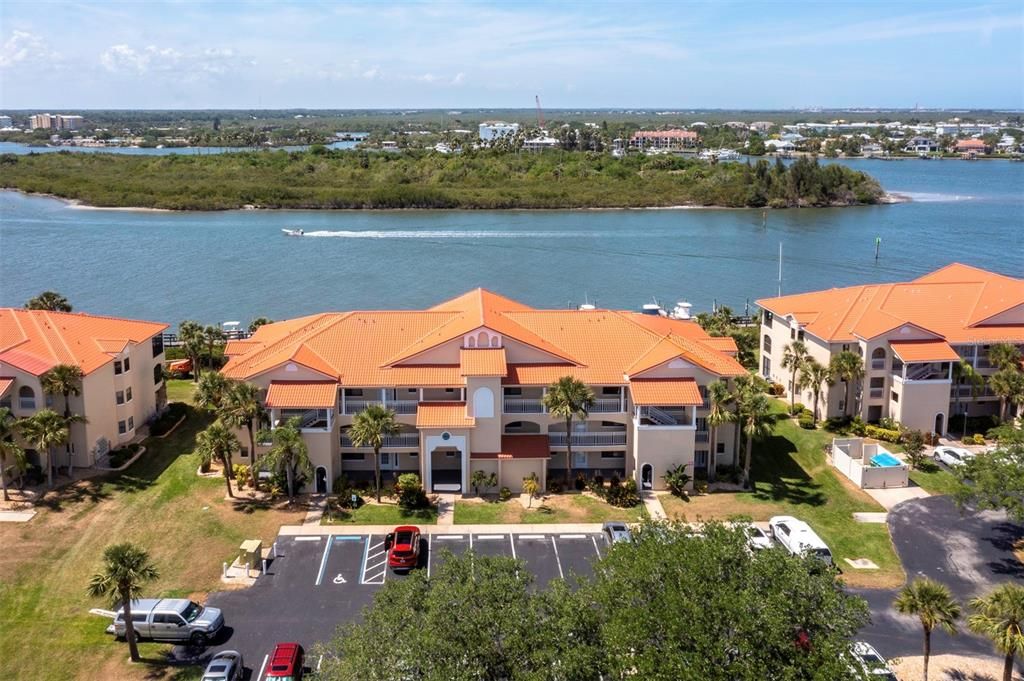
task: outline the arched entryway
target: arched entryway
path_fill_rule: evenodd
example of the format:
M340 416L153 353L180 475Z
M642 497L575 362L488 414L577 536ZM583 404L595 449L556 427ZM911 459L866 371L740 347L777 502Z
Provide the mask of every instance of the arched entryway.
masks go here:
M322 466L317 466L315 474L315 486L316 494L327 494L327 472L326 468Z
M944 413L938 413L935 417L934 432L939 435L944 435Z
M653 481L654 477L653 466L648 463L644 463L641 468L641 489L653 489Z

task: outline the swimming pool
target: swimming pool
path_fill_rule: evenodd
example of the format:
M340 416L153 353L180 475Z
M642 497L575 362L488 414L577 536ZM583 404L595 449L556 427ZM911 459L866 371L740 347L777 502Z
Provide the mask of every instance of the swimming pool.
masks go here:
M870 461L872 467L894 467L903 465L902 462L890 453L884 451L872 457Z

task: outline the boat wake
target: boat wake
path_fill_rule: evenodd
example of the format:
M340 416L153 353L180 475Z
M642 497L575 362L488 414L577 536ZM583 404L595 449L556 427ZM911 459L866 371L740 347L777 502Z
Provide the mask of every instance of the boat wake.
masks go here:
M939 202L941 203L974 200L976 197L968 195L957 195L941 193L919 192L895 191L894 193L899 195L908 197L911 201L923 203Z
M317 231L306 231L301 235L305 237L363 239L508 239L531 238L565 238L602 236L600 232L571 231L500 231L478 230L360 230L331 231L319 230Z

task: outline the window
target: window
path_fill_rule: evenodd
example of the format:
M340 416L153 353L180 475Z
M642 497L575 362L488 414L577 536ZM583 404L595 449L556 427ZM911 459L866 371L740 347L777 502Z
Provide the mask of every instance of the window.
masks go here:
M123 362L123 368L124 372L128 372L130 369L130 358L126 357Z
M164 352L164 345L163 338L162 334L158 334L151 339L152 347L152 355L154 358Z
M154 366L153 371L154 385L160 384L163 380L163 369L162 365L158 363Z
M347 397L363 397L363 389L345 389L344 394Z
M895 391L891 391L891 400L894 402L898 403L899 401L899 396L897 392Z
M768 310L764 310L763 319L763 324L771 329L773 322L773 313Z
M620 460L625 458L625 452L621 451L601 451L601 459L618 459Z
M120 405L125 403L125 392L120 390L115 393L116 404Z
M726 446L724 442L719 442L717 443L716 444L716 452L717 454L721 454L725 453L726 449Z
M36 409L36 404L34 390L28 386L23 386L19 388L19 405L21 409Z
M114 374L119 375L123 373L123 363L119 360L114 360Z
M127 402L131 402L132 398L132 391L131 387L128 387L125 392L125 401Z
M444 453L447 458L455 458L458 453L459 452L452 451L448 451Z
M699 450L695 452L694 464L694 468L706 468L708 464L709 452L706 450Z
M239 454L241 458L248 458L249 454L249 449L245 446L241 446L240 449Z
M791 327L790 331L791 333L791 339L795 339L796 337L796 329L795 327Z
M126 421L122 421L124 420L118 422L118 433L121 434L125 434L127 431Z
M518 387L508 387L504 389L504 396L522 396L522 389Z
M342 461L365 461L365 454L361 453L354 453L342 452Z
M872 351L871 360L871 369L884 369L886 365L886 352L884 348L880 347Z
M762 376L767 379L770 378L771 370L771 362L769 357L763 355L762 360Z
M763 338L763 352L767 353L771 353L772 349L772 344L771 337L766 333Z
M605 396L618 397L620 393L620 387L606 387L608 386L602 388L602 395Z
M133 416L130 416L127 421L127 427L129 431L134 430L134 420Z
M797 334L798 340L803 341L805 338L804 330L800 329Z

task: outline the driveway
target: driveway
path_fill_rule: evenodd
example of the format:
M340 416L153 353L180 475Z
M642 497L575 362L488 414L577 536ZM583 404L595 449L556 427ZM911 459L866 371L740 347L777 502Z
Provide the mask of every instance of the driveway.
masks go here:
M1024 580L1024 567L1013 554L1013 544L1024 536L1024 527L1009 523L1004 512L961 513L952 500L944 495L903 502L889 512L888 523L895 547L909 579L926 576L945 584L962 604L966 615L968 601L1003 582ZM923 637L918 619L899 615L891 606L898 590L853 590L866 599L871 607L873 623L863 630L862 636L887 657L899 657L922 654ZM961 633L952 637L940 632L933 634L933 652L984 655L995 655L992 645L988 640L967 632L965 622L961 621Z

